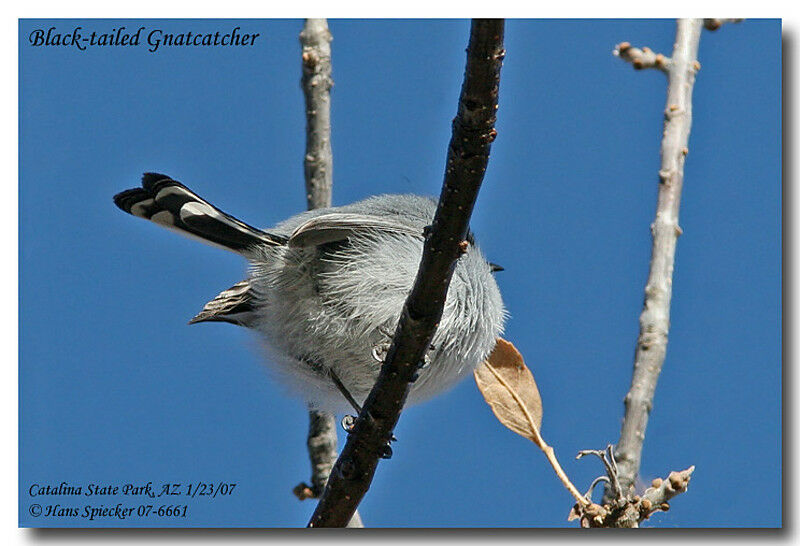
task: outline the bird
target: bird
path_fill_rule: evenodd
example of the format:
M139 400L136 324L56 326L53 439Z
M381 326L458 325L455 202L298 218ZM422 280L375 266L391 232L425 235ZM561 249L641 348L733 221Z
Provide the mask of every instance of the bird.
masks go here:
M408 194L375 195L349 205L315 209L299 213L263 231L220 210L181 183L164 174L146 172L140 186L120 192L112 200L122 211L245 258L249 265L247 277L212 298L188 323L224 322L254 330L277 379L314 409L342 412L360 408L374 384L400 318L403 305L413 286L423 249L426 227L431 224L438 203L433 198ZM441 319L419 375L409 391L407 404L419 403L450 388L488 357L503 329L507 315L494 274L503 268L486 260L469 231L467 250L456 263Z

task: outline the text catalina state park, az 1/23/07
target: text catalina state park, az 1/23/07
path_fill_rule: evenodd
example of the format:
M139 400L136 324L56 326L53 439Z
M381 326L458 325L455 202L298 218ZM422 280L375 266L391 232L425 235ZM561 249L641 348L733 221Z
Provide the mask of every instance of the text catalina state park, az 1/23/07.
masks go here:
M64 32L54 27L33 29L28 36L29 45L36 47L74 47L82 51L90 47L106 47L110 46L127 47L145 45L151 53L163 47L185 46L192 47L212 47L253 46L260 33L244 33L238 25L226 33L221 31L200 33L190 31L180 32L170 32L157 28L150 30L143 26L134 31L128 31L124 26L113 28L108 32L99 32L78 26Z

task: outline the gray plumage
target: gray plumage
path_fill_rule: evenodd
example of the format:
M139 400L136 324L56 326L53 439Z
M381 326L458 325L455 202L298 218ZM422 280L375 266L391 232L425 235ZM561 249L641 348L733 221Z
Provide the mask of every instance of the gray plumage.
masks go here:
M223 247L213 228L215 220L221 223L225 239L234 241L228 248L246 257L250 264L249 277L217 296L190 322L226 321L256 330L281 379L315 408L344 412L350 408L330 377L332 371L358 402L362 404L381 370L379 358L391 342L403 305L414 282L423 249L423 231L432 221L437 205L433 199L412 195L381 195L345 206L302 212L267 230L259 230L223 213L180 184L163 175L146 174L143 187L183 197L166 202L166 210L153 211L153 191L128 190L115 197L115 201L126 213L136 209L136 201L146 201L150 216L158 215L161 223ZM422 369L409 394L409 403L420 402L450 387L487 357L502 329L506 313L492 271L496 268L486 261L478 247L472 243L457 262L441 321L428 355L430 365ZM192 230L180 230L180 221L164 221L164 217L188 218L193 221ZM211 211L202 221L186 214ZM231 226L241 226L242 236L234 236L229 233Z

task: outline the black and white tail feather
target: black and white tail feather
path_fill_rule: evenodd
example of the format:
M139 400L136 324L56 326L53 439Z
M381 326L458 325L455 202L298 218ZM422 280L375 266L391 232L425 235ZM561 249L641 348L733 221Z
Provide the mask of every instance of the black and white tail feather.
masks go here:
M285 245L288 240L253 227L218 209L180 183L163 174L153 173L144 173L141 187L126 190L114 196L114 202L122 210L135 216L146 219L190 237L198 239L202 242L240 254L257 245Z
M141 187L126 190L114 196L114 203L125 212L151 221L181 234L213 246L241 254L258 245L278 246L287 244L288 239L259 230L223 212L178 182L165 175L156 173L144 173ZM249 281L243 280L220 294L204 306L203 310L190 320L189 324L204 322L226 322L248 327L252 318L252 295Z

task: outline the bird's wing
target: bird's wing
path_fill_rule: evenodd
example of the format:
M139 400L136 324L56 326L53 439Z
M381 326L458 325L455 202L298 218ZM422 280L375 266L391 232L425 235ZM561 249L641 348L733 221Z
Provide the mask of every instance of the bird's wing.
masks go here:
M423 231L414 227L400 223L394 219L381 216L350 213L329 213L311 218L295 229L289 238L288 243L289 247L310 247L343 240L354 234L370 231L376 231L409 235L423 239Z

